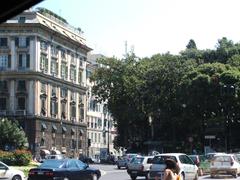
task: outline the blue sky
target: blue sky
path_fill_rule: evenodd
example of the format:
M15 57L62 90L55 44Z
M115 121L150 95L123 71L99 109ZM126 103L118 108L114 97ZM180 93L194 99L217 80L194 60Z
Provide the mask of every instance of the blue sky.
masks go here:
M177 54L182 50L184 50L189 40L194 39L199 49L214 49L218 39L226 37L236 43L240 41L240 0L45 0L34 7L43 7L52 11L66 19L68 23L76 27L80 27L84 32L84 36L89 46L94 49L91 53L100 53L107 56L115 56L121 58L125 51L125 41L127 41L128 47L128 52L132 48L137 56L142 57L151 56L158 53L165 53L168 51L173 54Z

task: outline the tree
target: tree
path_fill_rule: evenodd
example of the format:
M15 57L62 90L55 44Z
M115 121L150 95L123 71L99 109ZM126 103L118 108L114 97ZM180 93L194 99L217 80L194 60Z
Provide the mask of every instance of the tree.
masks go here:
M195 41L192 39L190 39L190 40L186 47L188 49L197 49L197 47Z
M0 122L0 149L5 150L6 148L13 149L21 149L25 147L28 141L22 128L19 127L18 123L7 119L1 119Z

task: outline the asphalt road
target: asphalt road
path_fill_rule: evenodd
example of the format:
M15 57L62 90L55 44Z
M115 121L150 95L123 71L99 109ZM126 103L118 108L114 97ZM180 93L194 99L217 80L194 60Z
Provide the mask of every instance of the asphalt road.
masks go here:
M117 169L116 165L109 165L96 164L92 165L89 165L96 168L99 168L101 171L102 175L100 179L101 180L131 180L129 176L126 171L126 169ZM223 176L225 175L218 176L215 178L210 178L210 176L208 175L204 176L199 177L199 180L233 180L240 180L240 175L237 179L232 177L233 176ZM146 178L142 177L139 177L136 179L140 180L144 180Z

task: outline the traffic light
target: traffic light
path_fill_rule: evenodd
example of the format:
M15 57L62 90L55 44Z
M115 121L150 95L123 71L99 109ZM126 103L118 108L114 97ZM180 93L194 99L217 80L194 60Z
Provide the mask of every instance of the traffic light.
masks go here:
M91 145L91 139L88 139L88 147L92 146Z

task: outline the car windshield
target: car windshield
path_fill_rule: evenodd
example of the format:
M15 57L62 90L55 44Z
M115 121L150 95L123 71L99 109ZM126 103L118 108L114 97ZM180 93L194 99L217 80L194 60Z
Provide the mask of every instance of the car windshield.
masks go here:
M43 168L63 168L67 166L65 166L66 162L64 160L60 160L51 159L47 160L46 160L38 167Z
M130 163L139 164L143 162L144 158L145 157L134 157L131 161Z
M215 156L213 159L213 161L218 162L228 162L232 160L230 156Z
M165 164L165 160L170 158L171 159L175 160L177 163L177 160L175 156L155 156L152 161L153 164Z

